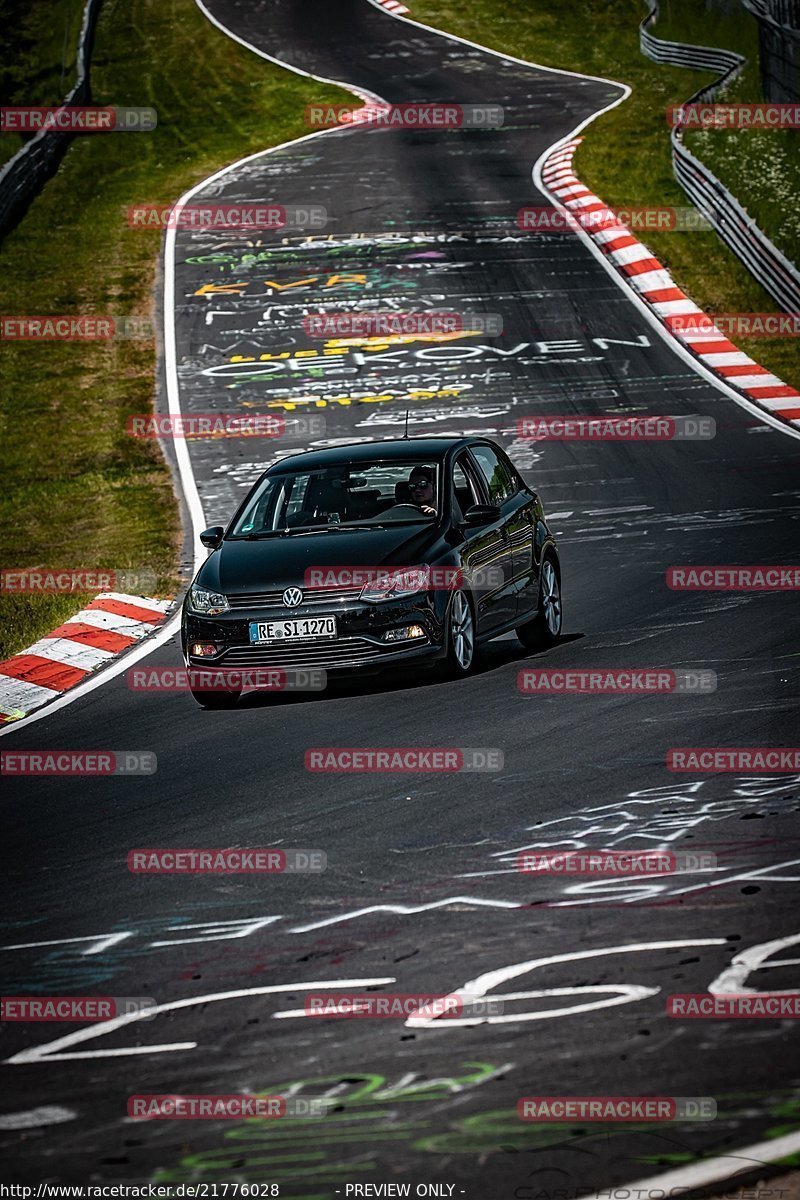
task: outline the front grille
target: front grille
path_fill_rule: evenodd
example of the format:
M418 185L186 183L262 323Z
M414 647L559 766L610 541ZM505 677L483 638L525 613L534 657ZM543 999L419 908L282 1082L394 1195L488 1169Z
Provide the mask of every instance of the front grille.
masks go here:
M361 638L341 638L332 643L281 644L274 646L233 646L215 663L225 667L262 667L313 668L332 669L379 662L388 653L395 653L403 649L411 649L428 643L421 638L408 643L390 643L382 646Z
M362 586L353 586L340 588L310 587L301 588L303 599L300 605L288 610L283 601L283 589L276 591L247 593L228 595L227 599L232 610L272 608L294 612L298 609L309 607L332 606L356 600L360 597Z

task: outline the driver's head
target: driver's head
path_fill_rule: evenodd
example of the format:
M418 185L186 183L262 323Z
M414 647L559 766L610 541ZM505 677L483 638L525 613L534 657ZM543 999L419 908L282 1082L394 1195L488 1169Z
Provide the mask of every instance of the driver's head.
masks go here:
M433 505L435 498L435 471L432 467L415 466L411 472L408 480L412 502L419 504Z

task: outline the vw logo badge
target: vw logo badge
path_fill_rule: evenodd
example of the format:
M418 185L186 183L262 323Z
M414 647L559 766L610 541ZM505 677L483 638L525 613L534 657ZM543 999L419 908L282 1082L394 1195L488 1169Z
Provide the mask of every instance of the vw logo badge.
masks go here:
M303 599L303 593L298 587L290 587L285 590L282 597L283 603L286 607L291 608L299 606Z

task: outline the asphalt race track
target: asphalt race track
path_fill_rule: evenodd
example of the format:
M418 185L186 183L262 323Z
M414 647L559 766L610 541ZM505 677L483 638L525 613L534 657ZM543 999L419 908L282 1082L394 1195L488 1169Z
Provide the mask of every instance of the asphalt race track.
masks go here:
M334 1198L354 1184L452 1184L452 1196L566 1200L785 1133L800 1074L795 1028L790 1020L683 1020L665 1016L668 994L706 992L740 953L769 942L724 989L797 987L800 776L674 773L665 767L669 747L789 747L797 741L797 601L791 592L671 592L664 573L673 564L790 563L797 560L800 442L738 405L679 357L574 234L521 232L518 208L544 203L530 170L545 149L622 94L614 84L523 66L393 18L365 0L212 0L212 18L258 50L303 71L350 84L393 104L417 100L503 105L504 128L428 131L342 128L255 157L224 172L192 197L222 203L262 201L328 210L320 231L177 233L174 313L180 406L185 413L280 413L292 435L271 443L242 439L187 442L206 524L224 520L266 464L300 447L400 435L408 409L410 434L484 432L500 441L539 491L561 543L566 633L556 649L532 657L510 636L491 645L473 676L456 684L396 675L287 698L247 696L233 712L202 712L187 694L134 692L122 674L52 715L4 735L3 748L145 749L158 755L155 776L4 780L8 867L2 957L4 994L147 996L176 1009L49 1048L83 1026L9 1024L3 1028L1 1149L7 1182L268 1182L290 1197ZM317 1019L301 1015L306 986L447 994L485 975L477 990L507 999L503 1016L479 1023ZM303 328L308 313L357 309L501 313L503 335L328 346ZM294 1094L336 1098L325 1119L234 1122L132 1121L124 1115L130 1094L277 1092L295 1084ZM273 846L324 850L329 867L320 875L131 875L125 861L131 847ZM566 845L596 849L666 848L715 853L718 869L643 879L532 877L515 869L519 849ZM466 775L312 775L303 765L309 746L485 747L503 751L503 770ZM717 1120L617 1125L522 1123L515 1108L524 1095L715 1097ZM707 416L717 422L714 439L658 442L536 442L517 437L518 418L545 414ZM520 694L517 674L530 667L714 670L716 692L641 696ZM175 638L141 665L179 665Z

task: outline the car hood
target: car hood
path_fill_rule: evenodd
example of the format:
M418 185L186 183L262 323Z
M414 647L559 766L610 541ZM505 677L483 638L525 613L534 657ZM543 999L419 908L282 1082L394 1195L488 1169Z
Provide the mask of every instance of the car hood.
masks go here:
M286 536L261 540L228 540L212 553L198 574L196 581L202 587L227 594L254 591L273 591L292 585L304 587L307 570L315 568L408 566L430 563L447 549L440 528L400 525L385 529L313 533L309 534L293 533Z

